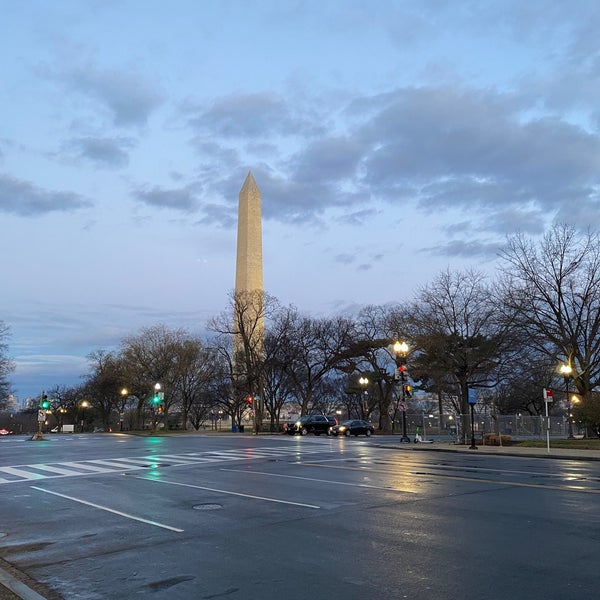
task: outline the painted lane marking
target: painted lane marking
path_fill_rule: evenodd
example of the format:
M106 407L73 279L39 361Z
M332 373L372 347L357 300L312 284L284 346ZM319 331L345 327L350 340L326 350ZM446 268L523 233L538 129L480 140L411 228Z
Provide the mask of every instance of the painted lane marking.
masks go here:
M377 486L369 484L356 483L336 481L327 480L298 476L271 473L249 470L240 470L223 468L219 470L221 471L248 474L255 474L259 475L301 480L322 483L330 484L338 486L342 485L343 486L357 487L380 490L414 494L418 492L412 490L407 490L384 486Z
M20 469L13 467L1 467L0 471L9 474L14 475L26 480L39 479L44 478L45 475L37 473L33 473Z
M172 481L161 479L160 480L147 477L136 476L136 478L157 483L162 483L207 491L237 496L252 499L297 506L314 509L320 509L320 506L284 500L247 494L219 489Z
M88 464L81 462L65 462L63 463L57 463L59 464L73 467L74 468L86 471L90 471L96 473L109 473L114 472L114 469L110 469L103 467ZM84 472L79 474L85 474Z
M88 506L124 517L130 519L179 533L184 532L184 530L154 521L146 519L94 503L70 496L35 486L30 486L32 489L76 502Z
M449 475L431 472L421 471L412 471L399 473L395 470L369 469L369 473L379 473L391 475L407 475L413 477L419 477L426 476L434 478L440 478L452 480L491 484L506 486L564 491L600 494L600 489L594 488L586 488L579 486L541 484L511 481L496 480L483 478L454 475ZM317 463L309 463L297 462L298 466L310 466L328 469L349 470L364 471L366 467L339 466L337 465L325 465Z
M557 485L539 484L488 479L472 477L439 474L423 472L412 472L408 474L417 477L424 476L443 478L453 480L501 485L507 486L540 489L546 489L562 491L600 494L600 489L596 488L585 488L582 486Z
M103 465L113 467L118 470L119 469L133 470L136 469L143 469L143 466L136 465L127 462L127 459L119 459L105 460L97 459L95 460L91 460L87 462L99 465Z
M129 458L99 459L93 459L81 461L69 461L46 464L39 463L30 465L21 465L9 467L0 467L0 484L16 483L40 479L117 473L125 471L147 469L156 466L174 467L213 464L228 461L252 460L277 456L288 458L298 457L298 450L287 447L274 447L241 450L197 452L193 453L157 455L153 454L147 457L137 456ZM323 451L320 449L303 449L303 453L310 454ZM2 477L2 472L17 478ZM159 463L170 463L164 466Z
M70 476L80 474L75 471L49 465L40 464L27 465L32 468L57 474Z

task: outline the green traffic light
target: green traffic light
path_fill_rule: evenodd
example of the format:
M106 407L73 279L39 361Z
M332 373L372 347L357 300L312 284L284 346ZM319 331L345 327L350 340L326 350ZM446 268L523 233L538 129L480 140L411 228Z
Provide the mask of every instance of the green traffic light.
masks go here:
M49 401L45 400L43 402L42 400L41 407L43 409L48 409L50 405Z

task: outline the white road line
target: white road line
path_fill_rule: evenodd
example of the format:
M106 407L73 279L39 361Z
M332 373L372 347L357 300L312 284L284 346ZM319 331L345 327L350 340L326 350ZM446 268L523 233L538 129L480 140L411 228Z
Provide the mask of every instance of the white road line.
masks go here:
M134 469L140 469L144 468L144 467L130 463L127 463L127 459L122 459L104 460L97 459L88 461L90 463L108 466L113 467L116 469L125 469L129 470Z
M147 477L136 476L140 479L157 483L162 483L179 486L186 487L230 495L233 495L258 500L291 505L315 509L320 509L320 506L272 498L258 496L208 487L189 484L161 479L160 480Z
M321 483L325 483L340 486L339 485L372 489L412 494L417 493L413 490L403 490L385 486L378 486L367 484L343 482L298 476L288 475L247 470L242 470L221 468L220 471L248 474L253 474L267 476L302 480Z
M46 476L38 473L34 473L13 467L1 467L0 471L9 474L14 475L27 480L40 479Z
M79 503L127 518L158 527L181 533L185 530L166 525L155 521L149 520L100 505L77 498L59 493L35 486L30 486L32 489L53 495Z
M154 463L162 462L163 459L159 457L148 457L146 458L119 458L114 460L124 463L129 464L146 466L150 466Z
M82 474L75 471L52 466L43 464L34 464L28 466L39 470L46 471L57 474L70 476L71 475L77 475Z
M205 462L207 460L198 456L180 455L176 455L161 455L158 457L153 457L157 460L172 461L182 464L193 464L201 462Z
M114 471L114 469L110 469L103 467L88 464L81 462L65 462L59 464L69 466L79 469L99 473L109 473ZM80 474L85 474L84 472Z

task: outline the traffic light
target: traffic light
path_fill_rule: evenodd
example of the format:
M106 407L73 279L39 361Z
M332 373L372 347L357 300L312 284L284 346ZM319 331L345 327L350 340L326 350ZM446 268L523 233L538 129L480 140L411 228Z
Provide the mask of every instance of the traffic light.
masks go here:
M249 395L246 399L246 403L248 406L252 406L254 400L253 396Z
M161 400L159 393L156 393L152 396L151 401L152 405L155 407L160 404Z
M411 397L412 387L411 385L405 385L404 388L406 397L409 398Z
M46 394L43 394L41 400L40 407L43 409L47 409L50 407L50 403Z

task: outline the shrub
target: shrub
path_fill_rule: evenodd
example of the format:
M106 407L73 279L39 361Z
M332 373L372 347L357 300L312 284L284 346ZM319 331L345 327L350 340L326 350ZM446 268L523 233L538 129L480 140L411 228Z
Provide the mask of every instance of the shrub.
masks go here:
M498 434L494 433L486 433L484 436L484 445L493 446L500 446L500 440ZM509 435L502 435L501 440L502 446L509 446L512 442L512 437Z

